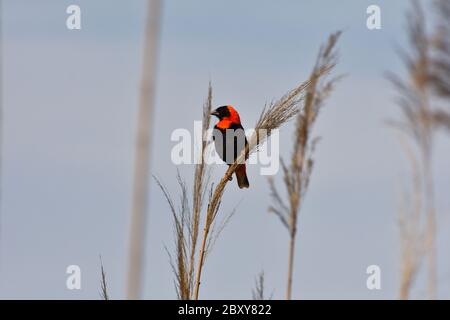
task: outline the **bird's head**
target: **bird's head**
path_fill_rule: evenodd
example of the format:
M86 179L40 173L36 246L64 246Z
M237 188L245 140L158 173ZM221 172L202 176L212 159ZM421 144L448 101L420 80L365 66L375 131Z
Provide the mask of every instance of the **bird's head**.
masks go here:
M211 115L215 116L220 120L228 120L235 123L240 123L240 118L238 112L230 105L226 105L228 106L222 106L218 108L211 112Z

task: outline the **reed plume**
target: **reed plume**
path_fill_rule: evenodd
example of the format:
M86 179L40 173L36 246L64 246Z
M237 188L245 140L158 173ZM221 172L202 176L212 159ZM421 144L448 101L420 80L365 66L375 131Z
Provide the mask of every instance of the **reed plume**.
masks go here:
M208 89L208 94L203 106L202 129L202 139L200 147L200 158L195 166L193 190L192 191L192 209L189 200L189 193L185 182L179 174L177 177L181 195L180 200L181 206L177 209L168 191L159 179L155 177L156 182L162 191L169 205L172 215L174 223L175 252L176 256L174 257L169 253L171 263L176 279L176 289L178 298L182 300L189 300L193 298L194 270L196 259L196 252L200 227L200 220L201 214L210 184L210 178L211 170L204 160L207 150L207 133L210 123L210 116L212 108L212 87L210 82Z
M311 174L314 162L312 157L318 139L311 136L313 126L326 98L328 97L333 89L335 84L339 77L330 79L320 70L326 70L331 71L335 66L337 62L337 55L335 47L342 32L337 32L329 36L326 45L320 48L316 62L309 79L309 85L306 91L303 110L297 116L294 138L293 150L289 165L282 160L281 163L283 171L283 179L288 199L284 200L281 194L278 190L273 179L269 177L269 183L273 204L269 207L269 211L277 215L282 223L287 228L289 235L289 247L286 298L289 301L292 297L292 284L294 264L295 244L297 231L298 217L301 205L309 184Z
M400 299L407 299L412 285L422 262L426 262L427 270L427 287L428 297L433 300L436 296L437 275L436 258L436 217L432 160L435 131L442 127L450 128L450 112L440 105L446 102L448 108L448 99L450 92L450 24L446 14L450 13L450 2L443 0L434 1L434 7L438 13L438 22L432 33L427 30L427 18L422 8L417 1L413 1L412 9L407 13L409 44L409 52L401 51L400 55L407 70L407 76L403 78L389 73L388 78L399 92L397 102L402 112L402 119L395 121L391 121L391 124L405 134L408 139L406 151L412 165L413 197L410 205L404 206L400 211L401 271L399 295Z

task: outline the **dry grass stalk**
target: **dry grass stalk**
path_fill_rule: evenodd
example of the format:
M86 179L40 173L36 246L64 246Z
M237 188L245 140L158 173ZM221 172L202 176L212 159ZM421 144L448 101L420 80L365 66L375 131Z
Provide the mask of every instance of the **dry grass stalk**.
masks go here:
M409 298L411 288L419 270L426 252L425 243L425 231L423 227L424 222L422 212L423 202L422 185L419 162L409 142L402 137L401 142L411 166L412 178L412 192L404 192L401 201L399 208L399 219L401 254L401 273L399 295L400 300Z
M268 297L266 297L265 292L265 276L264 271L261 271L258 276L255 282L255 287L252 291L252 296L253 300L271 300L272 296Z
M102 260L100 255L101 273L101 296L103 300L109 300L109 296L107 290L107 285L106 276L103 265Z
M307 190L314 162L312 157L317 140L317 138L312 138L311 133L318 114L323 105L324 100L327 98L333 89L336 82L339 78L327 79L321 69L332 70L335 66L337 62L337 55L335 49L336 44L340 36L341 32L337 32L330 36L325 46L321 47L317 60L310 77L310 84L307 89L303 108L302 112L298 114L297 119L292 156L289 165L281 161L284 179L288 200L284 200L276 187L273 179L269 179L271 194L273 205L269 207L269 211L277 215L282 223L288 230L290 239L289 244L288 269L288 275L286 291L286 299L290 300L292 297L292 283L294 262L295 242L297 230L297 222L300 209L304 196Z
M450 113L435 105L442 98L448 97L450 90L450 47L449 42L450 30L448 18L445 14L450 12L450 5L448 1L440 0L435 2L435 8L442 10L439 24L434 35L428 34L425 14L417 1L413 1L413 7L408 16L408 30L410 46L410 53L401 52L401 56L405 64L408 74L405 80L395 75L390 74L389 78L399 92L398 103L403 113L403 120L396 122L392 122L398 129L407 134L417 147L417 153L408 157L419 163L413 173L421 178L413 177L416 191L411 210L414 214L406 215L402 213L403 217L400 227L402 246L402 271L399 297L408 298L409 290L417 272L420 262L405 258L411 255L410 251L425 250L423 257L427 259L427 273L428 297L433 300L436 296L436 248L435 244L436 232L436 219L432 165L433 142L436 129L442 126L450 128ZM416 235L410 235L411 228L406 227L412 225ZM425 219L425 225L421 227L418 220ZM417 244L420 239L423 244Z
M182 300L187 300L192 299L193 295L194 273L194 268L196 260L196 249L198 244L198 240L201 214L209 184L210 176L210 169L203 160L205 158L207 150L207 131L210 125L210 116L212 109L212 87L210 82L207 97L203 107L201 154L200 152L201 160L196 164L194 176L194 182L192 196L192 211L190 207L188 191L185 183L178 174L178 181L181 191L180 201L181 205L179 209L176 209L173 201L164 185L156 178L157 183L164 195L171 209L175 227L175 247L176 257L175 259L169 254L176 281L176 287L178 298Z
M190 213L188 205L188 194L186 186L178 173L178 181L181 191L180 199L181 203L179 210L177 210L173 201L164 185L156 178L155 179L158 185L162 191L170 207L174 222L175 248L176 257L174 260L169 252L170 262L176 278L176 290L179 299L186 300L190 299L190 283L187 264L188 260L187 251L188 253L188 244L186 236L188 232L187 227L189 225Z
M262 271L258 276L257 280L256 281L254 291L253 289L252 293L253 300L265 300L264 297L264 272Z
M235 161L228 169L211 194L207 208L200 250L199 259L197 263L197 268L195 282L194 299L198 299L202 270L208 246L211 230L217 216L223 194L226 186L239 164L243 163L248 156L250 154L269 137L273 130L278 128L294 117L300 112L306 89L311 85L314 79L309 79L298 86L289 92L277 101L270 104L264 108L256 125L253 133L248 140L248 144ZM331 66L326 66L317 70L316 78L330 72Z
M193 216L191 238L191 248L189 266L190 292L192 292L194 277L195 255L199 233L199 227L201 211L204 203L204 200L209 183L210 172L204 161L207 148L207 131L210 125L212 106L212 87L210 82L208 90L208 96L203 108L202 137L201 161L196 166L194 180L193 205Z
M138 125L135 154L133 195L131 215L129 251L129 260L127 286L127 299L136 299L140 298L142 279L142 268L144 257L145 223L145 217L148 204L148 183L150 152L150 129L152 117L156 71L157 39L158 40L161 5L161 0L148 0L147 7L147 24L145 34L145 43L143 59L143 68L138 115Z

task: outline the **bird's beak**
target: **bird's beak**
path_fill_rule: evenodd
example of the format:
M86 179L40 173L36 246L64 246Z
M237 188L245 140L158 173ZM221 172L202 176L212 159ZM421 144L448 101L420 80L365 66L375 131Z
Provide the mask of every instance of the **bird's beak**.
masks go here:
M215 110L211 112L211 115L214 116L219 117L219 112L218 114L217 110Z

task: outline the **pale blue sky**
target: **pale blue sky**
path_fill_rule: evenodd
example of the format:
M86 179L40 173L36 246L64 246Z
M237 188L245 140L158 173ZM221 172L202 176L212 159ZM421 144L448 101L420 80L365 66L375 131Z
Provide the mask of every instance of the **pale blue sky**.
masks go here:
M209 79L214 83L214 105L233 104L239 109L244 126L252 127L265 102L278 97L307 77L319 46L332 31L345 30L339 45L341 58L337 71L348 75L337 87L319 118L315 133L324 137L317 148L315 172L300 217L293 294L295 298L396 298L398 282L398 236L395 214L398 191L407 175L406 163L395 135L383 122L399 113L393 101L394 92L383 76L385 71L402 71L394 46L405 42L404 14L409 1L311 1L166 1L163 9L153 141L152 173L160 177L172 193L176 195L176 167L170 163L171 132L180 126L192 130L194 119L199 121ZM0 298L99 298L99 254L103 256L111 298L124 298L133 151L144 16L144 1L108 1L104 0L46 1L3 0L4 136L0 249ZM201 292L203 298L250 298L255 277L264 268L268 289L274 289L274 298L282 298L285 286L287 247L287 234L277 218L267 213L269 189L257 167L249 167L250 190L238 190L233 183L226 189L224 211L229 211L240 201L236 215L223 233L205 266ZM164 245L172 247L172 226L168 206L152 180L151 186L145 273L144 299L175 298L173 278ZM440 226L439 297L450 298L450 262L443 245L449 241L449 219L450 157L448 137L439 136L434 163ZM65 268L75 263L82 268L82 291L68 291L65 286ZM82 31L70 31L65 28L66 6L75 3L82 8ZM370 32L366 27L366 7L376 3L382 8L382 30ZM382 291L366 290L366 266L378 264L382 270ZM290 153L291 126L281 130L283 156ZM192 175L192 166L181 166L180 171L190 184ZM419 282L413 291L414 297L423 297L423 283ZM214 178L218 179L226 167L217 166Z

